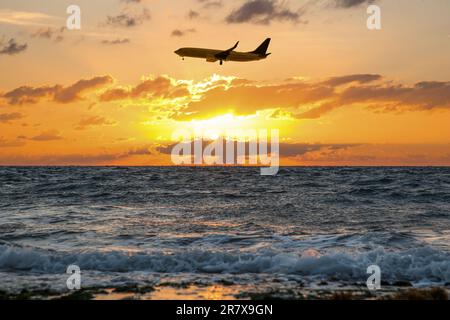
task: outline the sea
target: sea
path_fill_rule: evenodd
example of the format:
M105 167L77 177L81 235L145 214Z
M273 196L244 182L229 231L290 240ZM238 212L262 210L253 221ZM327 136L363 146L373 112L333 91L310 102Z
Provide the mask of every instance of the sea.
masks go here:
M337 287L357 283L364 284L369 276L368 266L380 266L382 284L407 283L415 287L448 286L450 282L450 168L424 167L283 167L276 176L260 176L260 168L250 167L1 167L0 172L0 291L13 293L28 290L67 291L67 267L74 264L81 269L81 286L87 287L115 288L126 285L153 285L171 284L206 286L224 284L250 288L317 288L318 283L332 283Z

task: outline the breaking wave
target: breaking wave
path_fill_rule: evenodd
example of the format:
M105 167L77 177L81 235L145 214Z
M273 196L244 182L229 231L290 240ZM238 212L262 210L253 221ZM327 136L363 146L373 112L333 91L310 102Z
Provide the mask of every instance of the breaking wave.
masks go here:
M267 250L251 253L194 251L178 252L167 254L156 252L140 252L132 254L120 251L67 253L52 251L38 250L30 248L7 245L0 245L0 271L24 271L36 273L64 273L68 265L75 264L85 271L122 272L144 271L162 273L253 273L286 274L326 278L335 277L342 281L348 281L366 279L366 268L373 263L381 267L383 279L391 281L410 281L414 283L450 283L450 254L428 247L417 248L399 252L389 252L381 248L358 254L351 254L339 252L320 254L312 249L297 253L283 253Z

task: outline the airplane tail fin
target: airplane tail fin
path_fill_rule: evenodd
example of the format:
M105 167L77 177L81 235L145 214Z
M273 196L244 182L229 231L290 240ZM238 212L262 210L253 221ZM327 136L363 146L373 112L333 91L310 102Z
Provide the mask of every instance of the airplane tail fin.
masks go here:
M267 55L267 51L271 40L271 38L267 38L257 49L252 52L253 53L260 55Z

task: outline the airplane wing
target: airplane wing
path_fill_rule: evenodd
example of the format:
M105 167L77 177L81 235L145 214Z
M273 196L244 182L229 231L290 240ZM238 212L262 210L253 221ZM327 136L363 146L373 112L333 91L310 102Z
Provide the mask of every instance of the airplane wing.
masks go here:
M239 43L239 40L233 47L227 50L220 52L216 54L215 53L215 57L219 60L226 60L233 50L234 50L238 47Z

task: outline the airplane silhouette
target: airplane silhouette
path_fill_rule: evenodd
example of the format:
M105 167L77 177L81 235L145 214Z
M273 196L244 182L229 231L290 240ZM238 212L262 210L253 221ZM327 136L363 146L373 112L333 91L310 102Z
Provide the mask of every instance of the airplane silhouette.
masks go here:
M180 56L184 59L185 57L198 58L206 59L207 62L213 62L220 61L220 65L222 65L224 61L230 61L245 62L262 60L267 58L271 53L267 53L267 52L271 39L267 38L256 50L249 52L238 52L234 51L240 43L238 41L236 45L229 49L224 51L220 50L199 48L181 48L174 52L176 54Z

